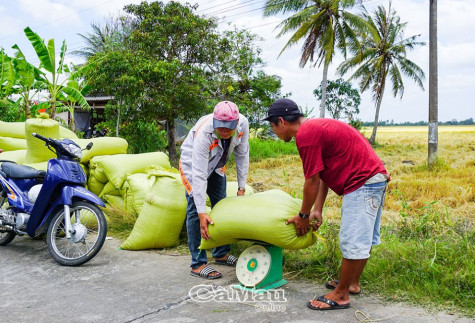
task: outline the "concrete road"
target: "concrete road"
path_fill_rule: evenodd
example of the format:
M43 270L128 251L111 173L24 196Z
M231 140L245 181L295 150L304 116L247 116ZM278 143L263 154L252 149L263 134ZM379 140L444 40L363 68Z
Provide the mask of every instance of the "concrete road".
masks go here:
M400 304L386 304L376 298L364 295L352 297L350 309L319 312L308 309L306 304L312 297L325 294L325 287L292 280L279 291L254 300L251 293L240 294L228 286L237 283L234 268L222 266L213 266L223 272L224 278L212 281L191 277L189 273L187 256L164 255L153 251L126 251L118 249L119 241L112 239L106 241L104 247L94 259L80 267L66 267L58 265L50 256L44 242L23 237L16 237L12 243L0 249L0 322L244 322L413 322L475 322L470 319L444 313L428 313L422 309Z

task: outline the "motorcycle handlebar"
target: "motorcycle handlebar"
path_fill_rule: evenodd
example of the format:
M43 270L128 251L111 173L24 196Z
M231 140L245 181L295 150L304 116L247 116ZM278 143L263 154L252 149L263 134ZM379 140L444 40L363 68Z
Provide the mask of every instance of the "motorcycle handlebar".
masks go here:
M36 133L32 133L32 137L33 136L41 140L47 142L45 143L49 143L53 142L50 140L52 139L46 138Z

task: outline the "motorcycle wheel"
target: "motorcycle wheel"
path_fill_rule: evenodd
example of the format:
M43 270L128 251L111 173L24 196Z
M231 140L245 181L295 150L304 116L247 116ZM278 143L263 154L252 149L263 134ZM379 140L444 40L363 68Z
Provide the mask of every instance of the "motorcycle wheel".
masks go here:
M83 201L75 201L70 208L70 213L72 229L71 238L67 239L65 234L64 213L64 209L59 210L52 219L49 225L46 238L48 249L52 257L59 263L66 266L79 266L91 260L101 249L106 237L107 229L107 223L103 212L95 205L91 203Z
M0 246L4 246L8 244L14 239L16 235L14 232L8 231L0 231Z

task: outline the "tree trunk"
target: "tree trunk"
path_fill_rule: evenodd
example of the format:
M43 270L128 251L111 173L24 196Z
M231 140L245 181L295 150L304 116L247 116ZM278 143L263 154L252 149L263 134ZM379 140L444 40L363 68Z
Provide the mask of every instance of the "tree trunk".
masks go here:
M71 111L71 130L74 132L76 132L75 122L74 107L73 107Z
M432 168L436 163L438 155L438 78L437 55L437 0L430 0L430 13L429 58L429 120L428 124L429 128L428 139L428 167Z
M167 120L167 128L168 148L170 161L172 165L176 167L178 164L178 156L176 146L176 127L175 122L172 118L171 120Z
M120 119L120 107L121 105L120 102L117 109L118 113L116 125L116 137L120 136L119 135L119 131Z
M383 97L385 86L385 78L383 77L381 88L381 93L378 100L376 108L374 124L373 131L369 141L371 145L374 145L376 141L376 134L378 125L379 117L379 113ZM382 74L385 75L385 73Z
M320 107L320 118L324 118L325 116L326 105L326 101L327 81L328 69L329 65L327 64L324 65L322 84L321 82L322 92L322 97Z

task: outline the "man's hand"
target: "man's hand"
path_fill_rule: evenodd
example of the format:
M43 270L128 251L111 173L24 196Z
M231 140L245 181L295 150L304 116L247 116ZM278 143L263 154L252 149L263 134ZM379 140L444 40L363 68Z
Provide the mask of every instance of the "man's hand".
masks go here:
M4 152L2 151L4 150L0 149L0 153Z
M312 223L313 231L317 231L322 224L323 220L321 211L313 210L315 211L312 211L309 218L311 223L313 220L314 222Z
M238 190L237 192L237 196L244 196L245 195L245 191L243 190Z
M206 240L207 240L210 238L208 230L208 224L209 224L213 225L214 223L213 222L207 213L199 213L198 216L199 216L200 224L200 229L201 237Z
M297 236L301 236L306 234L310 229L311 227L310 223L309 218L305 219L301 218L298 214L292 218L288 219L286 222L287 225L291 223L294 223L296 228L297 234Z

